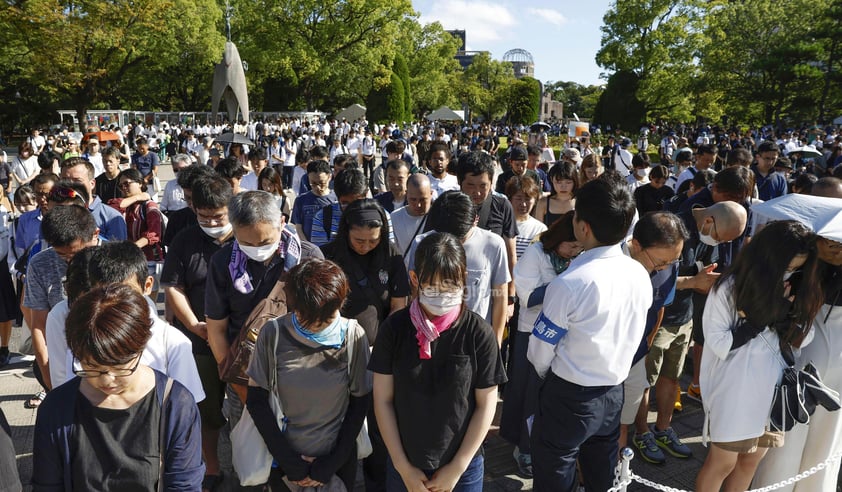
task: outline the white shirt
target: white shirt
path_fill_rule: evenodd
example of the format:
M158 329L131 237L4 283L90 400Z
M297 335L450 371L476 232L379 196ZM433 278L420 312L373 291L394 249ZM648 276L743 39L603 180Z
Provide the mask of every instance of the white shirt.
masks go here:
M94 177L97 177L105 171L103 165L102 156L101 152L96 154L86 154L86 159L93 165L94 169Z
M644 332L647 312L652 303L653 294L649 275L640 263L626 256L618 244L590 249L574 259L568 269L551 282L546 291L544 305L530 338L527 356L539 375L543 377L550 368L555 375L566 381L583 386L612 386L622 383L628 376L632 361Z
M163 211L174 211L186 208L188 205L185 199L183 189L178 184L176 179L171 179L166 184L164 189L163 196L160 202L160 209Z
M696 166L691 166L686 169L678 176L675 187L675 190L678 190L683 182L688 180L692 180L696 173L701 172L694 167Z
M150 310L150 317L153 321L150 338L141 357L141 363L169 375L186 387L192 394L196 402L200 402L206 398L192 353L192 343L181 331L158 318L155 304L146 297ZM67 300L63 300L48 313L46 325L46 335L49 359L50 376L54 388L74 378L74 367L73 356L67 345L65 333L65 321L69 312ZM80 367L76 361L76 368Z
M243 176L241 180L240 187L243 190L255 191L259 189L258 186L257 176L254 172L250 172Z
M529 296L538 288L548 284L557 277L548 253L544 252L542 243L536 242L529 246L517 262L514 268L513 275L517 293L520 301L520 306L517 330L521 332L531 332L535 322L542 309L542 303L527 308Z
M395 245L400 253L405 256L405 262L408 262L408 255L405 254L410 246L416 232L421 233L423 232L422 222L426 216L410 216L408 207L404 206L394 210L390 215L394 233Z
M768 328L744 345L731 351L733 336L731 330L737 323L738 317L733 301L733 282L729 281L711 290L707 298L703 315L703 329L705 337L705 349L702 356L700 372L700 387L704 395L705 425L707 432L703 432L703 440L709 437L713 442L728 442L757 437L763 434L768 421L775 387L780 380L783 370L782 359L779 355L779 344L777 335ZM812 340L814 330L811 330L802 343L802 347Z
M18 157L15 159L12 165L12 170L20 181L24 181L34 174L39 172L39 168L36 156L33 155L26 159L22 159Z
M547 230L547 226L542 222L531 216L527 216L527 219L523 221L517 221L518 234L515 238L516 244L516 258L519 260L527 248L537 236Z
M456 176L447 173L444 178L440 179L430 174L429 176L430 183L434 198L442 194L447 191L460 189Z
M627 149L619 148L616 153L614 157L613 162L615 169L624 177L628 176L633 169L632 164L632 160L633 156Z
M346 146L349 153L355 156L359 154L361 146L361 140L357 137L349 137L346 141Z

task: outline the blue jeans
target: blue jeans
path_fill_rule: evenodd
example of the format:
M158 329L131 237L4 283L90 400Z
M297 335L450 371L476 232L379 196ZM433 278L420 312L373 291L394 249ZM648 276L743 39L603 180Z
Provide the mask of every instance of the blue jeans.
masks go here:
M484 479L484 458L481 453L472 460L452 491L455 492L482 492ZM387 460L386 487L387 492L406 492L407 490L403 481L390 459ZM432 477L436 470L423 470L427 477Z

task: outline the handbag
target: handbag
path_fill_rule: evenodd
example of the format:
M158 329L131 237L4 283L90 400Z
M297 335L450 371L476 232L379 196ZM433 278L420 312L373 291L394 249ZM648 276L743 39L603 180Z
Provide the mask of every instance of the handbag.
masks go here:
M241 418L230 433L230 437L232 448L232 464L240 480L240 484L244 486L262 485L268 481L272 466L273 458L263 438L256 427L248 409L244 408ZM276 331L273 352L272 350L271 381L269 391L269 402L278 423L283 422L284 416L282 406L275 390L277 381L277 369L275 361L275 355L277 350L279 325L275 319L272 323Z
M791 430L797 423L808 424L811 416L819 404L829 411L836 411L840 409L840 397L839 393L825 385L821 380L818 370L810 362L800 370L795 367L795 359L790 346L781 340L779 351L775 351L762 334L759 334L771 351L777 354L784 369L781 381L775 388L770 415L770 430L784 432Z
M363 422L361 429L356 439L357 460L365 459L373 453L373 446L368 433L367 422L367 417ZM352 376L351 371L351 362L354 352L353 338L351 335L351 327L358 325L357 320L350 320L347 335L346 334L347 340L348 365L349 381Z

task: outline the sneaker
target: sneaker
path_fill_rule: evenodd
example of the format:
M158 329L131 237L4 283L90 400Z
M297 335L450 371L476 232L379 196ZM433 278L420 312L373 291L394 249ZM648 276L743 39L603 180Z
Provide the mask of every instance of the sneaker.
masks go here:
M520 452L518 447L514 447L513 456L517 464L518 470L519 475L526 478L532 478L533 476L531 454L521 453Z
M8 347L0 347L0 368L2 368L6 366L10 361L11 357L10 352Z
M677 385L676 395L674 405L674 410L680 412L683 410L683 405L681 399L681 389L680 384L678 387Z
M639 451L640 456L649 463L658 464L662 464L666 462L666 457L659 447L652 432L647 432L640 436L635 436L632 441L635 446Z
M665 450L670 454L675 457L684 459L692 456L692 450L686 445L682 443L674 430L670 427L663 431L659 431L653 427L653 432L655 441L659 447Z
M686 393L687 397L702 404L702 397L699 385L691 384L688 387L688 388Z

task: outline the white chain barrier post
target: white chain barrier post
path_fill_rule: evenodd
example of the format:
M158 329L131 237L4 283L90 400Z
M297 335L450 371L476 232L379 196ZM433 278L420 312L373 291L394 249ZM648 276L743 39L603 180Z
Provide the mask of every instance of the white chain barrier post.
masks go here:
M634 452L629 448L624 448L621 452L621 458L618 462L615 472L614 486L606 492L626 492L628 485L635 481L649 488L665 492L692 492L686 490L675 488L657 483L637 475L630 470L630 462L634 456ZM791 485L817 473L822 470L826 469L830 464L842 459L842 451L839 451L822 462L794 476L771 485L756 489L752 489L746 492L770 492Z

